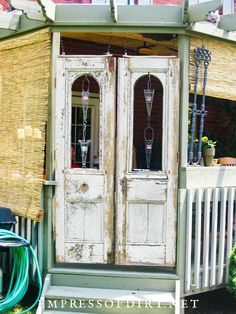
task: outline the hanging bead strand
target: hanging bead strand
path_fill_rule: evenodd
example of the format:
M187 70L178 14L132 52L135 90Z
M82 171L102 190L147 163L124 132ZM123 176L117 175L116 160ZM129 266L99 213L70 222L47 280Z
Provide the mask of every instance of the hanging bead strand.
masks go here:
M80 145L81 149L82 167L85 168L86 168L87 157L89 144L91 143L91 140L86 140L87 119L89 100L89 94L90 82L86 74L85 77L85 78L82 83L82 100L83 120L83 139L78 141Z
M144 94L146 106L147 114L147 126L144 130L144 141L145 145L146 161L146 166L149 171L150 169L150 168L152 153L154 137L154 131L152 127L151 126L151 119L152 107L155 90L151 88L151 77L149 72L148 74L148 78L147 87L148 88L144 89Z

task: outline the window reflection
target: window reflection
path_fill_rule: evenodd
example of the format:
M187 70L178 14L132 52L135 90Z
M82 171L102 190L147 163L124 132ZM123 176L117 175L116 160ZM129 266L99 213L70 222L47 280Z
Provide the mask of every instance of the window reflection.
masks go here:
M86 168L95 168L99 169L99 88L98 84L94 78L87 75L89 77L90 85L89 98L89 102L87 114L86 133L86 141L90 141L88 146L88 150L86 162ZM83 139L84 123L83 117L82 94L81 95L82 87L82 83L85 77L86 76L81 76L74 82L72 90L72 105L71 128L71 168L82 168L81 146L79 141Z
M137 80L134 87L134 122L133 139L132 162L132 170L137 171L143 169L148 170L146 156L144 135L144 131L147 127L147 112L145 100L144 95L144 91L147 87L147 84L149 77L148 75L144 75ZM150 170L154 171L157 170L162 170L162 140L163 132L162 134L163 117L163 88L161 82L155 76L151 75L151 86L155 90L152 107L150 124L153 129L154 134L154 138L152 146L152 150L150 166Z

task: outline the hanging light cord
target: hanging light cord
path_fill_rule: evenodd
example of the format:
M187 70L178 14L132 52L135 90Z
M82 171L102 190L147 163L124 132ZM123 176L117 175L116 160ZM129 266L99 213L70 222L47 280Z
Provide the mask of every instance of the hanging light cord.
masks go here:
M37 297L35 301L29 308L22 311L17 314L21 314L26 313L35 307L39 300L41 295L42 289L42 281L41 274L38 262L33 249L27 240L8 230L0 229L0 240L19 240L25 242L26 246L16 247L12 247L11 250L13 257L13 267L9 285L7 294L0 302L0 312L5 311L13 307L22 300L28 288L29 284L29 273L30 257L32 256L33 260L35 264L39 287L39 291Z

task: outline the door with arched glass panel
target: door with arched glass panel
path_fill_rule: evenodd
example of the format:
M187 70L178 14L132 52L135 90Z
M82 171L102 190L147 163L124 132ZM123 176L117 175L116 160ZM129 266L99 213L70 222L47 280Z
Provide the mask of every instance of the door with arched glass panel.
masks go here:
M175 260L177 177L178 123L178 58L144 57L129 57L119 58L117 71L115 59L109 56L60 56L57 62L56 109L56 178L57 182L55 200L56 224L56 261L61 262L90 264L97 263L114 263L122 265L149 265L174 266Z
M57 182L55 200L56 222L56 262L81 263L112 263L113 245L113 219L114 209L113 205L114 189L114 170L115 106L115 61L112 57L104 56L60 56L57 62L56 110L55 108L56 128L55 136L56 140L56 178Z
M173 266L175 262L176 234L177 188L178 118L178 101L179 97L178 88L179 64L177 58L167 57L126 57L119 60L118 91L117 141L116 184L117 205L116 212L116 264L123 264Z

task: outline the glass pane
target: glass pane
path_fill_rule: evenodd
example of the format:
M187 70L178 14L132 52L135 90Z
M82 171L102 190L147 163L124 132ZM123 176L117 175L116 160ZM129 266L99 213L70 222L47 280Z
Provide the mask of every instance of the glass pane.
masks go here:
M82 167L82 162L81 145L83 145L83 158L87 168L95 168L99 169L99 158L98 154L99 150L99 103L100 99L99 94L99 86L96 80L87 74L86 76L79 77L74 83L72 89L74 93L74 99L81 99L83 84L84 80L89 81L87 116L87 120L84 120L84 113L82 104L72 105L72 113L71 138L72 150L74 149L76 151L71 153L71 166L75 167L73 166L75 161L79 167ZM86 152L86 147L87 149L87 155Z
M143 169L157 171L162 169L162 118L163 88L161 83L158 78L152 75L144 75L137 80L134 87L134 120L133 141L132 164L132 170L137 171ZM149 89L153 93L146 94ZM149 94L155 96L149 98ZM145 89L146 93L143 93Z

